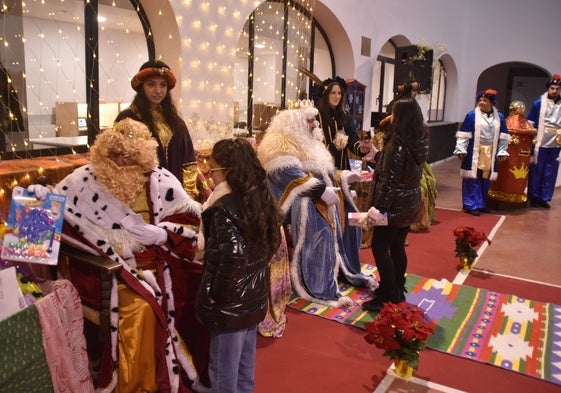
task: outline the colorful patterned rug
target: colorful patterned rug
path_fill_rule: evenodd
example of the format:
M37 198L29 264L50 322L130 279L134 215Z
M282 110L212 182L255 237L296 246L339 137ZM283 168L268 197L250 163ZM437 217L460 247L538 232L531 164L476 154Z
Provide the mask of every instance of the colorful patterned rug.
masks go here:
M435 333L428 341L427 346L433 349L474 360L487 363L561 385L561 306L549 303L538 302L477 288L454 284L444 279L439 281L410 274L407 277L408 296L407 301L425 310L430 318L436 322L437 326ZM372 290L341 284L341 293L352 298L355 305L345 308L333 308L306 301L294 296L289 305L292 308L344 324L351 325L364 329L364 323L372 320L375 314L363 311L360 306L365 301L372 297ZM364 264L363 271L374 274L376 267Z

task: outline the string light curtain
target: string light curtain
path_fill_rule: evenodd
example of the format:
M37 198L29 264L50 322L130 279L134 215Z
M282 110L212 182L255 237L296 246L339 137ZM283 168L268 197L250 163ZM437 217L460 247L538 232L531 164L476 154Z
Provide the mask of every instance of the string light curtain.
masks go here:
M277 110L285 108L288 101L304 97L307 93L308 82L297 70L297 66L310 69L312 53L312 31L315 0L287 1L270 0L260 5L252 14L245 25L238 44L235 68L235 86L234 123L240 128L247 126L250 131L255 128L263 129Z
M6 159L6 153L10 153L8 158L20 158L37 155L33 150L49 146L29 142L61 136L61 126L56 111L57 103L76 103L76 115L67 122L82 134L86 131L80 121L87 116L86 104L87 98L85 39L85 8L92 2L79 0L1 0L0 8L0 81L8 81L12 87L10 95L0 92L2 105L0 112L0 159ZM100 102L99 115L100 128L109 126L122 105L131 101L133 93L129 82L140 66L148 57L147 41L140 18L143 12L135 0L100 0L97 8L98 44L97 48L98 74L96 78L100 83L94 88ZM54 154L62 149L51 148L46 154ZM7 123L5 119L11 116L12 120Z
M69 148L56 148L30 141L42 141L59 136L61 129L57 105L68 104L64 109L75 108L75 113L68 117L68 125L73 126L76 132L82 134L86 132L81 121L87 117L85 33L84 19L86 2L79 0L0 0L0 161L13 158L32 158L40 153L44 156L55 156L48 160L14 162L17 167L2 174L2 181L0 185L0 231L7 217L6 207L10 200L13 187L36 183L39 176L47 177L50 181L63 175L63 170L82 163L79 157L75 159L64 157L59 154L88 150L88 145ZM98 42L97 52L99 89L93 91L99 99L99 127L110 126L119 110L128 105L135 93L130 86L130 80L149 56L150 43L140 19L143 11L135 0L100 0L97 8ZM46 167L45 163L53 164L54 168Z

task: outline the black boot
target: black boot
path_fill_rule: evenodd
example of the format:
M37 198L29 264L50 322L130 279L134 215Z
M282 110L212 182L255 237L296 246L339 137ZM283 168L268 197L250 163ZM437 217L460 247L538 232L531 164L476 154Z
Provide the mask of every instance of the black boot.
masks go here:
M374 296L372 300L367 301L362 304L362 308L363 310L379 312L383 308L386 303L391 302L395 304L401 302L400 297L397 293L401 291L391 291L392 295L389 296L381 291L379 287L374 290Z
M361 306L363 310L370 311L379 312L387 301L379 297L374 297L374 298L368 301L364 302Z

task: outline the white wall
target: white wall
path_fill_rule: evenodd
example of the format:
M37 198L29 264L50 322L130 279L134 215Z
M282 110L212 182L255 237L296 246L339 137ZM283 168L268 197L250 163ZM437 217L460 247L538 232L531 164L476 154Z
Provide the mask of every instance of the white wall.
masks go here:
M324 0L340 19L350 36L355 56L356 80L370 80L369 67L360 67L363 63L374 60L360 56L360 35L372 38L373 58L377 55L380 48L391 37L398 34L406 36L412 43L425 42L433 45L444 44L457 67L458 83L449 90L447 106L447 120L454 121L463 118L464 113L473 107L478 77L488 67L503 62L518 61L536 64L554 73L561 67L561 53L554 49L557 38L547 26L557 26L560 20L554 11L560 6L558 0L511 0L507 1L495 0L399 0L349 0L342 2L335 0Z

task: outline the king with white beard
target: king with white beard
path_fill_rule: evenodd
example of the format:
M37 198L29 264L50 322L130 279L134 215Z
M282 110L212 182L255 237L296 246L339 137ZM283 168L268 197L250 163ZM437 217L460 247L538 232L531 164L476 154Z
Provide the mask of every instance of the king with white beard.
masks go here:
M291 109L280 112L272 120L258 148L258 155L267 172L271 191L277 200L285 218L284 224L289 226L294 249L293 259L291 263L291 279L297 294L304 299L336 307L352 304L351 299L341 295L337 282L340 277L355 286L370 286L374 284L374 277L363 275L358 257L361 238L360 228L344 226L339 212L357 212L349 188L350 179L356 180L356 174L346 171L341 173L341 187L334 187L333 179L336 173L333 158L323 143L323 134L316 119L318 113L317 109L310 106L297 109Z

